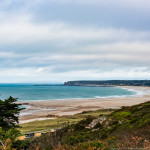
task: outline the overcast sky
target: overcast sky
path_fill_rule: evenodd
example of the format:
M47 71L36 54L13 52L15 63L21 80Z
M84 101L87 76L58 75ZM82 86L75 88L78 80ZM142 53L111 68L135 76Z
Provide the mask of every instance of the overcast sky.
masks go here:
M117 0L0 0L0 83L34 82L35 83L57 83L72 80L95 80L118 79L150 79L150 0L123 0L125 1Z

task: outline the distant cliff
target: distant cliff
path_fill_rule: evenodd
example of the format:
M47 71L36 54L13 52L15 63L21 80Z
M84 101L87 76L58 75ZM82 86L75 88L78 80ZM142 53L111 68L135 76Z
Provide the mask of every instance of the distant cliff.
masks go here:
M81 81L69 81L64 83L64 85L71 86L150 86L150 80L99 80L101 81L94 80L96 81L92 80L94 81L90 80L85 80Z

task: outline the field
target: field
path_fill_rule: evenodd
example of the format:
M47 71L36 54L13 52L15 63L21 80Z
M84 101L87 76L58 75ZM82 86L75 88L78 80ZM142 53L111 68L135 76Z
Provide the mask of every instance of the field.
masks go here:
M65 126L69 124L73 124L78 122L82 120L87 118L88 116L92 116L97 117L102 114L106 115L111 113L114 110L110 109L99 109L101 110L93 111L88 111L73 115L74 116L64 116L60 117L56 116L56 119L52 119L39 121L35 121L27 123L21 124L22 129L21 127L20 129L21 133L25 133L29 132L45 130L49 129L60 128ZM50 114L49 116L51 116Z

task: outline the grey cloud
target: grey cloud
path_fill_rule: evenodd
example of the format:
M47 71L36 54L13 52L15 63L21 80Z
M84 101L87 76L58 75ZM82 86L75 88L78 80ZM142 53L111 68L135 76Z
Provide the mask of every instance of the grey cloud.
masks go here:
M143 2L142 0L131 0L133 1L128 0L124 1L116 0L107 0L109 1L101 0L75 0L77 1L71 0L35 0L28 1L20 0L6 0L0 2L0 8L3 12L7 12L7 18L11 18L11 14L18 16L20 14L30 14L32 17L32 21L35 22L44 22L61 21L73 24L87 26L93 26L105 27L122 28L134 30L149 30L150 28L149 13L150 15L150 2L148 1Z
M144 4L143 1L132 1L132 2L128 0L124 2L124 1L115 0L107 1L82 1L84 0L78 1L59 1L61 0L53 2L49 1L46 1L38 7L36 7L35 12L33 11L34 14L38 14L40 15L35 15L35 21L43 22L54 21L62 21L69 22L74 24L83 25L95 25L103 27L124 28L135 30L150 30L149 25L150 23L149 18L149 1L146 1Z
M35 81L41 78L41 82L51 79L58 82L58 78L62 81L71 79L105 79L110 78L114 79L119 78L123 78L125 73L128 72L126 76L128 78L145 78L150 76L150 62L149 58L150 54L150 23L149 18L150 6L148 1L144 3L140 0L127 1L111 0L107 1L101 0L80 0L75 1L71 0L37 0L28 1L18 0L7 0L5 1L0 1L0 59L1 79L8 79L8 81L31 81L31 77ZM4 73L7 77L3 77Z

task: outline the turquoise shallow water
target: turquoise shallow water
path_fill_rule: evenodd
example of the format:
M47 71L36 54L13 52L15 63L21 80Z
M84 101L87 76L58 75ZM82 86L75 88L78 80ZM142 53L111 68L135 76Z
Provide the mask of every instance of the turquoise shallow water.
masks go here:
M8 96L12 96L19 99L19 101L30 100L47 100L68 99L87 98L102 98L113 97L128 96L132 96L136 94L136 92L134 91L129 91L129 90L116 87L90 87L74 86L54 85L42 85L38 86L33 84L0 84L0 99L4 99L10 97Z

